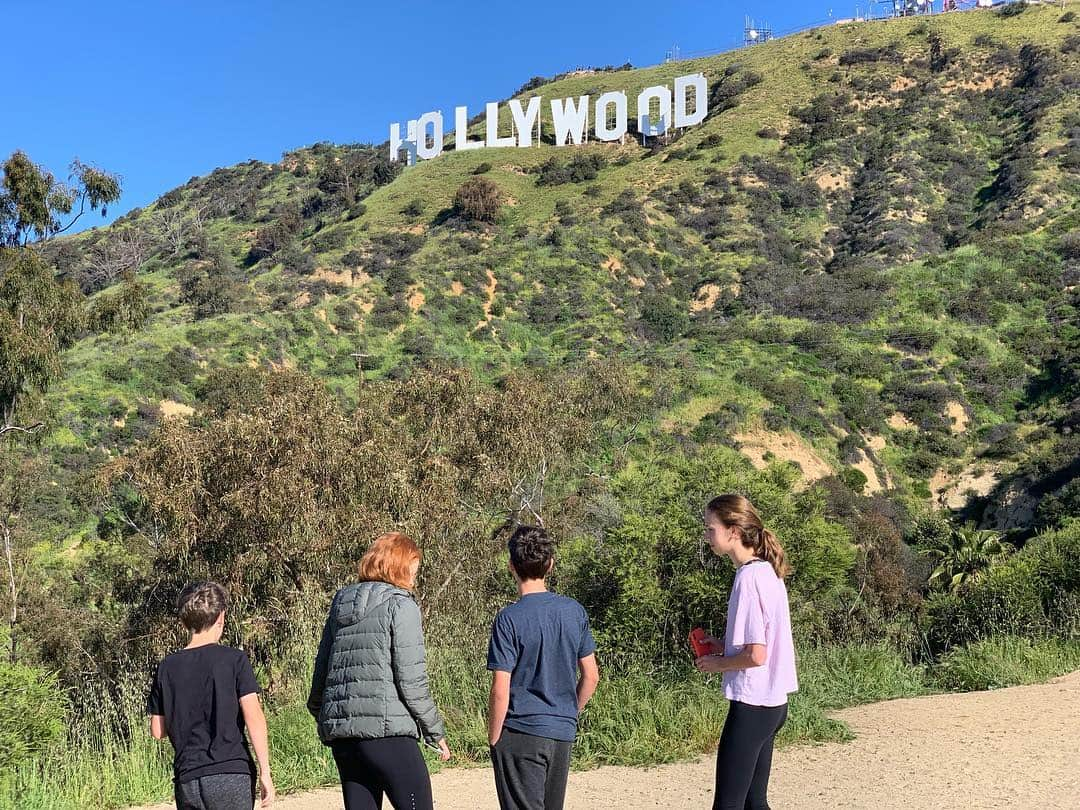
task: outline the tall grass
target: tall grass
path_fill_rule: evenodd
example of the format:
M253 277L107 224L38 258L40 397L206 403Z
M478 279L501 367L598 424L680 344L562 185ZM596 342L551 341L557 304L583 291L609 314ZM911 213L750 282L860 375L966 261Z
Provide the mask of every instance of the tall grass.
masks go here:
M1030 642L1016 637L989 640L950 654L932 671L910 666L901 655L883 646L810 647L799 651L800 691L791 698L789 719L778 739L780 745L802 742L844 741L852 737L846 725L827 716L830 710L861 703L917 695L941 688L986 688L1041 680L1080 667L1080 642ZM23 765L0 777L0 810L100 810L168 800L171 794L171 747L146 735L141 694L126 688L114 702L98 696L91 715L75 724L66 747L37 763ZM704 676L688 668L682 672L637 670L602 676L600 688L583 716L574 752L574 768L587 768L605 764L650 765L692 757L714 748L728 711L719 676ZM481 765L487 762L486 710L489 678L481 658L454 650L431 650L430 659L433 692L447 722L449 740L457 766ZM291 687L273 697L268 704L273 768L277 785L284 792L337 783L337 775L330 753L319 741L305 707L302 672L291 679ZM433 771L442 766L425 750Z
M1041 682L1080 668L1080 639L1064 640L1053 638L1035 640L1014 636L1002 636L982 640L948 653L934 669L932 676L933 683L942 689L961 691L985 690Z

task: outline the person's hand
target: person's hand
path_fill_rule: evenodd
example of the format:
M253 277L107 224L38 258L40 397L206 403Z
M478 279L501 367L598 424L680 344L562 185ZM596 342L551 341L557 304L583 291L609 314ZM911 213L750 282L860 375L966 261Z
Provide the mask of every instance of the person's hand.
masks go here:
M439 759L444 762L450 760L451 756L451 752L445 738L441 738L438 743L439 753Z
M260 808L270 808L276 797L276 791L269 772L260 773L260 789L261 799Z
M717 655L707 655L699 657L695 661L695 667L700 671L704 673L717 673L723 671L722 666L723 656Z
M716 638L710 635L706 635L704 638L705 643L712 649L722 651L724 646L722 640ZM719 655L720 653L715 653Z
M502 735L502 731L500 730L499 734L492 738L489 734L489 745L492 747L496 746Z

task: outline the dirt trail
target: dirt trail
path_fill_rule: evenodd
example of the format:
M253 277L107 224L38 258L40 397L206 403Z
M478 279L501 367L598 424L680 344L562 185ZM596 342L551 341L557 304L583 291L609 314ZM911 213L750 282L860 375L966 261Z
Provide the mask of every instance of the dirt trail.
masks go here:
M858 737L852 743L795 746L776 752L769 801L776 810L821 810L825 808L865 808L871 810L914 810L1026 808L1073 810L1080 805L1080 671L1046 684L977 693L941 695L892 701L843 710L834 715L849 724ZM652 810L656 808L706 808L711 805L712 758L649 769L608 767L571 775L566 810ZM497 810L491 773L487 768L449 770L433 776L436 810ZM284 797L275 804L276 810L339 810L342 806L339 791L330 789Z

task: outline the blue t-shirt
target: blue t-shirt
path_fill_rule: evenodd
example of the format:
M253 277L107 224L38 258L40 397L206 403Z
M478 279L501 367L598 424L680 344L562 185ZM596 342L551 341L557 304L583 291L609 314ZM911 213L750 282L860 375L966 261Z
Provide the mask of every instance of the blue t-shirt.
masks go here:
M488 654L488 670L511 672L509 708L503 727L523 733L563 741L573 741L576 737L578 709L576 692L579 660L596 652L585 609L576 600L549 592L539 592L525 595L499 612L494 620Z

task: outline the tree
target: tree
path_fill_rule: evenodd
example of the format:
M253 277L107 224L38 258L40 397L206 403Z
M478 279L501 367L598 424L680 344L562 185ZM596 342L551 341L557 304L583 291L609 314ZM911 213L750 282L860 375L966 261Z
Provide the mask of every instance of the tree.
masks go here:
M61 352L72 343L83 323L82 297L73 282L58 282L35 249L0 247L0 443L0 486L4 493L0 509L0 530L9 588L12 662L17 656L16 630L19 591L15 574L17 552L14 537L14 519L20 509L23 492L16 448L17 437L37 432L45 425L37 417L42 394L59 375Z
M640 402L624 369L614 364L597 364L576 372L541 377L524 372L507 377L496 390L461 369L417 370L408 380L373 382L361 387L359 409L351 415L320 381L296 372L270 372L238 367L215 372L202 389L199 419L168 421L146 442L112 464L102 476L108 492L130 487L138 496L138 507L118 505L152 554L154 568L144 586L146 598L132 614L130 636L166 639L171 620L171 599L186 579L212 577L230 589L247 644L258 658L267 659L297 634L297 625L318 617L297 611L298 604L320 609L322 595L345 582L369 540L390 527L405 531L419 541L426 557L418 587L433 621L446 632L481 632L475 618L490 615L501 579L500 551L491 534L512 515L557 525L565 510L552 507L562 494L554 480L616 421L626 419Z
M961 528L957 528L934 545L920 552L935 562L935 567L929 578L929 584L955 592L968 583L976 581L984 571L1002 560L1012 551L1012 547L1002 540L1000 533L990 530L977 530L972 523Z
M17 246L29 244L33 235L36 241L46 240L69 229L88 210L101 210L103 217L107 212L107 206L121 198L120 180L115 176L76 160L71 165L70 186L59 182L50 172L34 164L24 152L16 151L3 164L3 179L0 185L0 245ZM59 219L71 214L77 204L79 212L64 226Z

